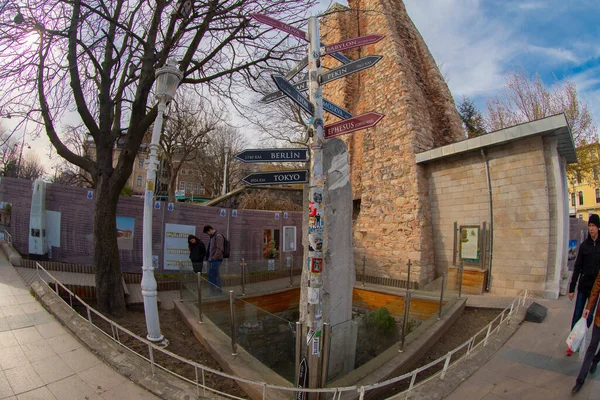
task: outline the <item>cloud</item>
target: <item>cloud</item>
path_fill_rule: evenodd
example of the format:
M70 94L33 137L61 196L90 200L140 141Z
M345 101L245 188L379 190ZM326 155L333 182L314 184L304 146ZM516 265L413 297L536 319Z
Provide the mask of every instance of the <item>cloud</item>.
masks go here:
M520 3L516 6L521 10L535 10L548 7L547 6L547 5L541 2L528 2L524 3Z
M528 51L540 54L550 59L550 61L554 63L558 63L566 61L568 62L579 63L580 59L576 56L574 52L566 49L560 48L545 47L533 45L528 45L527 48Z

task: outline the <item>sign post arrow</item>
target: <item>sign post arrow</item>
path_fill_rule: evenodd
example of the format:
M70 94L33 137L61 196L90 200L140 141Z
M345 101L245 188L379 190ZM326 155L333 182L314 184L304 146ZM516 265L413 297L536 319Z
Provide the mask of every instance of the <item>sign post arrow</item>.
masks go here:
M283 77L279 75L272 75L272 77L280 91L286 95L308 113L312 116L314 113L314 105L304 96L290 83Z
M308 170L295 170L293 171L282 171L259 173L254 173L249 175L242 179L242 181L250 185L259 185L282 184L293 184L308 183Z
M260 101L264 103L270 103L275 101L286 97L286 96L283 92L279 90L266 95ZM308 81L304 81L293 85L294 88L298 91L303 92L308 91Z
M369 112L364 114L332 124L325 126L325 138L331 138L363 129L369 128L375 126L385 115L374 112Z
M382 56L371 55L373 56L367 56L360 59L352 62L348 64L338 67L320 75L320 84L323 85L329 82L339 79L343 77L362 70L369 68L373 66L384 57Z
M323 109L336 116L342 119L345 119L352 118L352 114L333 103L323 98Z
M376 43L385 37L383 35L379 35L373 34L352 39L346 40L333 44L324 46L324 50L325 54L330 54L336 52L358 47L362 46Z
M289 149L248 149L234 155L234 157L246 163L267 162L308 162L308 148L291 148Z

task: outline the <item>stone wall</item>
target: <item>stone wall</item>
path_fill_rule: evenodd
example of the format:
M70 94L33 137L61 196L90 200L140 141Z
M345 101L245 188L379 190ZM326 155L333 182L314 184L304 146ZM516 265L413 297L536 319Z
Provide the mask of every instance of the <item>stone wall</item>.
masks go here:
M486 156L489 161L492 191L493 213L493 257L491 279L491 294L503 296L517 296L525 287L543 296L548 268L555 263L556 243L556 195L553 182L549 145L540 137L533 137L486 149ZM456 220L460 224L478 224L490 220L484 157L477 151L431 162L426 167L429 178L429 198L432 214L436 268L437 275L446 270L452 264L453 242L453 224Z
M413 265L411 280L425 283L434 278L434 258L430 211L427 199L428 185L424 170L415 164L415 153L450 143L464 137L459 117L452 97L424 41L408 16L401 0L349 0L350 12L337 4L333 12L321 24L322 40L327 43L374 33L386 35L385 39L375 44L348 51L347 55L355 59L370 55L383 55L383 59L373 67L324 86L324 97L357 115L372 111L384 114L385 118L374 128L353 133L344 137L350 153L351 180L356 212L360 201L360 212L354 217L354 240L356 267L362 271L361 259L364 250L367 261L367 275L406 279L406 260L411 258ZM323 64L327 68L337 67L340 63L329 58ZM336 118L328 116L327 124L333 122Z

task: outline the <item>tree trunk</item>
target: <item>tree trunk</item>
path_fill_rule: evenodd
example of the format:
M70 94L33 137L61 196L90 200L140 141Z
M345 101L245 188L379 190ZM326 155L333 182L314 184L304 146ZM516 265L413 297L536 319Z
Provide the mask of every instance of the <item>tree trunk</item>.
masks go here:
M95 192L94 215L94 259L96 271L96 294L99 310L119 318L125 314L125 302L117 240L116 213L119 196L119 191L111 190L110 180L100 177Z
M176 182L176 174L177 173L172 170L170 172L168 188L168 201L172 203L176 202L175 196L176 186L175 188Z

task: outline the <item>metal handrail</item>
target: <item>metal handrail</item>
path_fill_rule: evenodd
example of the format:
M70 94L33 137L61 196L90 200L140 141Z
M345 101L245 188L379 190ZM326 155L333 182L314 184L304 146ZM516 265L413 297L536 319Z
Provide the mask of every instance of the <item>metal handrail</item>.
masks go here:
M510 306L506 308L493 320L468 340L445 355L415 370L397 377L371 385L328 388L315 388L315 389L280 386L231 375L190 360L184 358L161 347L137 335L106 317L91 307L60 282L38 263L35 264L38 277L47 284L54 282L56 293L59 286L69 294L69 303L64 302L72 307L72 298L76 299L86 307L88 317L87 321L102 333L133 354L150 363L154 375L156 366L167 373L183 380L196 386L199 394L200 388L221 395L235 399L243 399L207 386L203 374L207 372L229 379L261 387L264 399L267 389L279 391L314 393L332 393L336 396L346 392L353 392L359 395L360 400L364 399L366 392L390 385L409 378L412 380L408 389L389 398L393 399L404 394L407 399L411 391L438 376L443 380L448 370L470 355L477 348L482 344L486 346L490 336L498 332L503 323L510 320L511 315L515 313L519 307L525 305L528 292L525 288L512 302ZM176 373L155 362L152 351L157 351L195 368L196 380L192 380ZM148 346L150 358L136 352L125 345L120 341L119 330ZM415 385L416 375L444 361L444 366L442 370ZM102 330L92 322L92 313L111 325L112 335ZM450 363L452 355L465 348L467 346L467 353ZM51 278L51 282L44 280L40 275L40 269ZM484 339L475 344L476 340L483 332L487 332ZM501 319L497 326L492 330L493 324ZM201 370L202 384L200 380L198 370ZM82 315L78 314L80 318L87 320Z
M11 245L12 245L12 236L8 231L4 230L3 229L4 235L4 241L5 241Z

